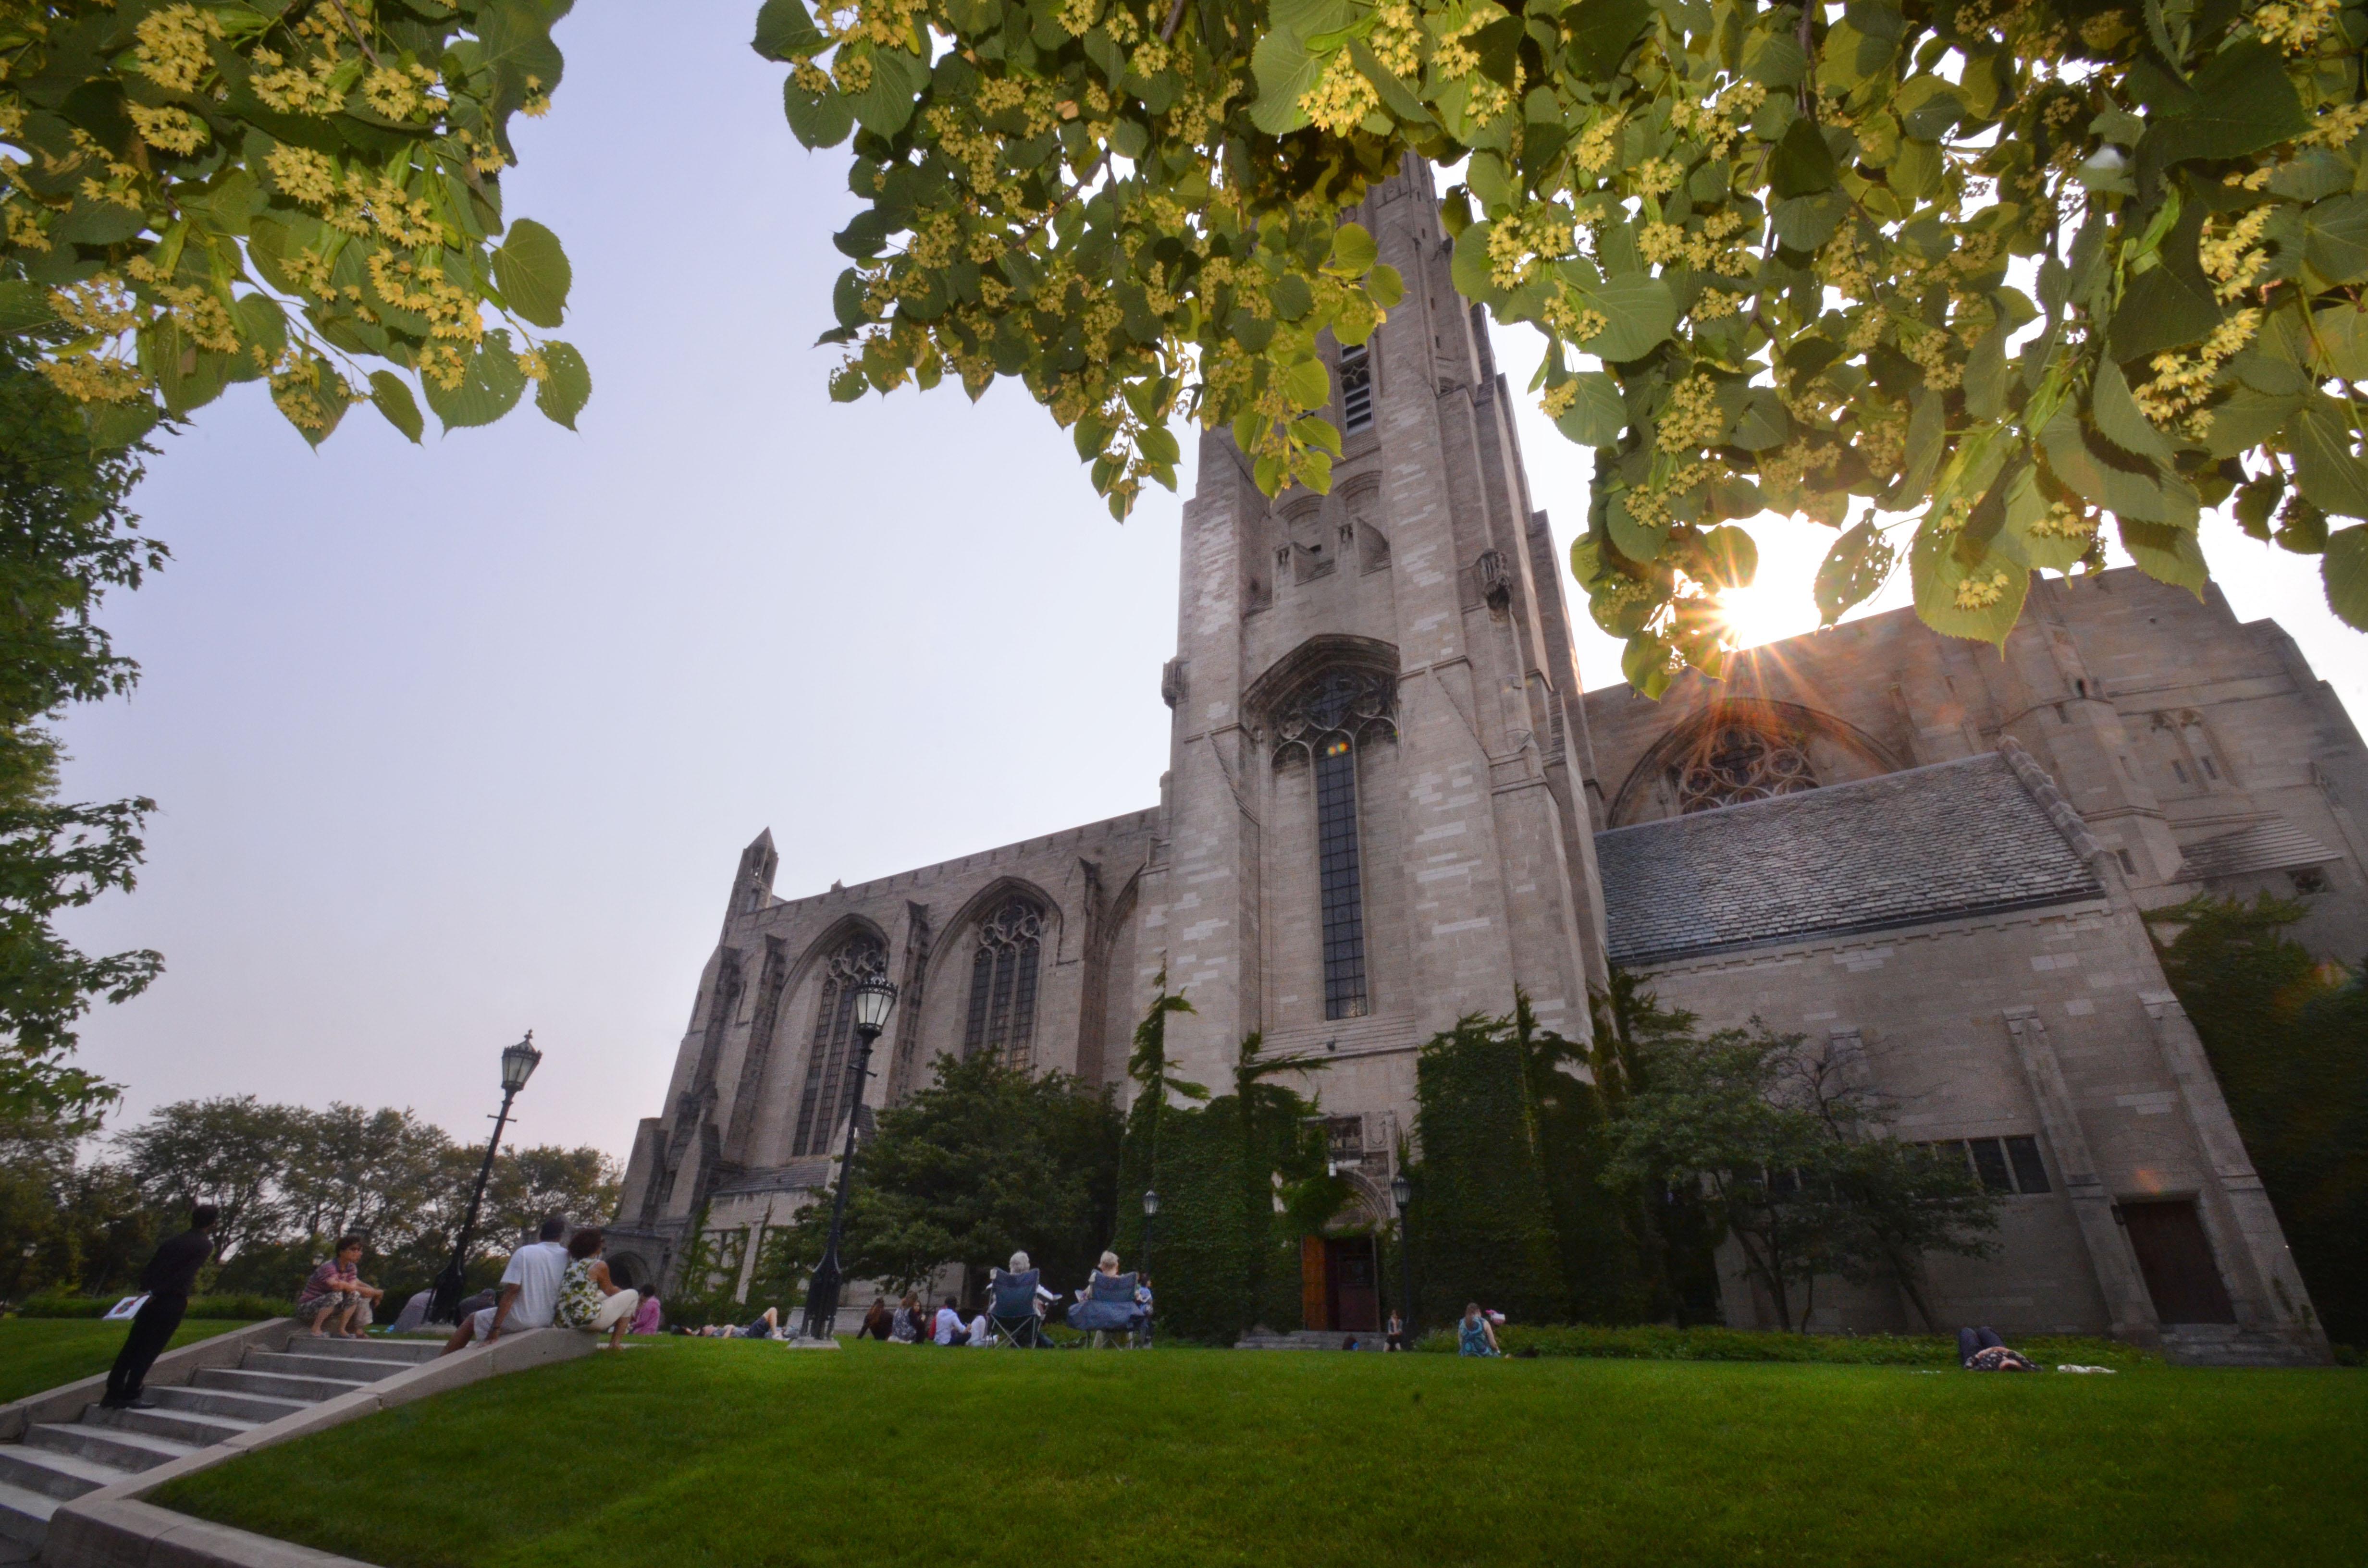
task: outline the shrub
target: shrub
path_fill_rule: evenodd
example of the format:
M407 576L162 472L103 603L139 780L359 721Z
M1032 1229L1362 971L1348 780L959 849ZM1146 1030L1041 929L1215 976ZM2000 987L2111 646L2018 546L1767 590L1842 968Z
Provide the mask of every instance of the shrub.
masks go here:
M1627 1359L1751 1362L1808 1362L1953 1369L1958 1363L1955 1339L1939 1335L1841 1335L1658 1325L1609 1327L1585 1324L1507 1325L1497 1330L1499 1343L1509 1353L1531 1349L1541 1356ZM2128 1369L2163 1365L2156 1354L2116 1341L2088 1336L2042 1335L2013 1341L2013 1347L2041 1365L2073 1363ZM1426 1352L1453 1353L1457 1344L1452 1326L1424 1335L1417 1347Z

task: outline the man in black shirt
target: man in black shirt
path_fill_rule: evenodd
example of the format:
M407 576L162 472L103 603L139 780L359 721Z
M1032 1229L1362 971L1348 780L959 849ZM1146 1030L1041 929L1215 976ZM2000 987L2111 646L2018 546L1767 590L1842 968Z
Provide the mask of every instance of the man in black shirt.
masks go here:
M135 1314L127 1340L111 1369L102 1404L108 1408L146 1409L154 1407L141 1398L142 1385L150 1368L167 1345L183 1318L199 1272L210 1255L213 1243L210 1233L218 1218L214 1206L200 1204L193 1208L191 1230L163 1242L144 1269L138 1283L148 1296Z

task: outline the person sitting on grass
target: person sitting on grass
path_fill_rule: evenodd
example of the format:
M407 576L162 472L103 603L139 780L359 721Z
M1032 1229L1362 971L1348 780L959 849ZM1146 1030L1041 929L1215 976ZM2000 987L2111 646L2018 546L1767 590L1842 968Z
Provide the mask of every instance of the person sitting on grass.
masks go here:
M541 1224L539 1241L520 1247L513 1254L501 1278L501 1291L494 1306L463 1314L441 1354L455 1352L476 1341L490 1341L503 1331L546 1328L554 1323L559 1296L571 1258L564 1239L569 1232L564 1215L552 1215Z
M955 1297L948 1296L936 1314L934 1324L933 1342L941 1346L960 1346L967 1345L969 1335L961 1316Z
M359 1329L372 1321L369 1302L381 1298L383 1292L360 1281L357 1269L366 1245L363 1237L350 1233L338 1239L332 1257L317 1266L302 1288L296 1301L295 1316L311 1319L310 1335L361 1338ZM334 1316L336 1325L324 1334L324 1325Z
M1493 1327L1478 1302L1469 1302L1459 1327L1459 1354L1467 1357L1497 1357L1503 1354Z
M560 1291L556 1317L562 1326L596 1334L609 1333L609 1349L619 1349L641 1300L637 1291L616 1287L604 1259L605 1233L600 1228L588 1227L576 1232L568 1245L569 1261Z
M891 1337L894 1342L906 1345L921 1343L923 1339L924 1324L917 1294L908 1293L902 1300L894 1313Z
M968 1345L972 1347L993 1347L994 1339L992 1327L987 1311L982 1304L967 1326Z
M636 1335L656 1335L663 1332L665 1321L660 1298L653 1291L643 1295L640 1305L636 1310L631 1332Z
M875 1296L866 1312L857 1337L869 1337L883 1342L889 1339L894 1327L894 1314L886 1296Z

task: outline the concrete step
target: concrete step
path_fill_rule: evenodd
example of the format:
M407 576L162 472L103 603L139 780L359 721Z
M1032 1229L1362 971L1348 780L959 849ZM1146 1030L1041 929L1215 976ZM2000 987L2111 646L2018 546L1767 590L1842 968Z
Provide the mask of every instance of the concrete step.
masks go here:
M38 1548L44 1541L50 1519L63 1499L0 1482L0 1537Z
M17 1444L0 1446L0 1483L61 1498L72 1498L129 1478L134 1471L74 1454Z
M25 1437L25 1446L72 1454L131 1471L143 1471L194 1452L203 1445L107 1426L75 1424L34 1424Z
M408 1359L383 1359L349 1356L325 1356L302 1352L249 1351L243 1361L243 1370L294 1375L315 1380L376 1381L413 1369L417 1363Z
M261 1425L258 1419L162 1408L152 1410L110 1410L95 1403L85 1410L80 1426L136 1434L199 1447L211 1446Z
M255 1423L265 1423L309 1407L318 1401L261 1395L215 1387L166 1386L147 1388L143 1395L166 1412L236 1416Z
M234 1392L306 1403L325 1401L364 1387L365 1380L314 1377L241 1369L204 1368L196 1373L192 1382L197 1388Z
M310 1356L342 1357L419 1363L434 1359L442 1348L443 1335L422 1338L377 1336L358 1340L332 1339L324 1336L316 1340L300 1333L286 1347L286 1353Z

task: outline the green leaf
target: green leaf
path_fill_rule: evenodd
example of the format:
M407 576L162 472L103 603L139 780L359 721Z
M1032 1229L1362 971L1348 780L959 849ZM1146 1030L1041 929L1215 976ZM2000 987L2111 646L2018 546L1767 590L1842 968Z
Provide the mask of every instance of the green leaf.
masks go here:
M1613 78L1654 15L1650 0L1582 0L1564 13L1561 25L1568 40L1568 49L1587 75L1607 83ZM1768 82L1770 86L1790 85Z
M1814 577L1813 595L1824 625L1832 626L1850 609L1879 591L1896 565L1896 551L1869 518L1844 532L1828 551Z
M493 252L495 278L511 310L531 324L552 329L562 324L567 295L572 284L572 269L556 234L537 222L522 219L511 225L503 244Z
M1602 313L1607 324L1593 337L1577 347L1608 361L1621 364L1641 358L1670 336L1679 316L1676 301L1666 279L1634 272L1577 288L1583 305ZM1463 247L1458 244L1459 264Z
M2329 608L2339 618L2358 630L2368 631L2368 527L2354 527L2330 535L2322 557L2322 580Z
M1627 424L1626 407L1615 379L1600 370L1577 373L1572 380L1577 390L1575 401L1555 421L1557 428L1567 437L1583 446L1606 447L1616 441Z
M2193 530L2122 517L2116 520L2122 543L2136 565L2148 575L2169 585L2184 587L2200 598L2209 573Z
M1373 268L1365 279L1368 295L1383 310L1395 309L1404 298L1405 290L1402 275L1389 264L1380 264Z
M912 118L918 96L929 81L929 66L902 48L881 47L871 51L872 74L863 92L848 96L856 121L865 129L882 136L893 136L903 130Z
M370 378L372 402L381 415L414 444L421 443L424 428L424 421L409 385L400 377L390 371L381 369L372 372Z
M1668 667L1670 650L1660 639L1641 631L1630 638L1622 653L1622 672L1634 689L1648 699L1658 699L1666 691L1673 677Z
M2092 390L2091 414L2100 433L2122 449L2151 460L2167 468L2175 462L2175 452L2168 439L2137 407L2120 368L2110 358L2099 361Z
M2352 450L2355 435L2343 406L2321 393L2312 396L2287 427L2287 439L2295 465L2296 483L2304 496L2326 513L2368 519L2368 468Z
M1755 35L1744 57L1744 75L1770 90L1782 91L1796 87L1806 74L1807 61L1798 43L1784 32L1762 32Z
M2318 372L2350 381L2368 381L2368 311L2352 303L2330 305L2315 312L2312 319L2311 364Z
M1378 260L1378 247L1370 232L1359 224L1351 222L1341 225L1335 233L1326 269L1351 278L1361 278L1369 272Z
M784 82L784 105L786 119L801 143L813 151L835 146L847 139L854 124L853 108L847 98L833 88L810 95L793 78Z
M1747 394L1726 438L1729 444L1755 453L1772 449L1782 445L1792 436L1790 415L1773 388L1753 388Z
M2155 255L2160 264L2132 276L2110 324L2108 337L2112 358L2127 362L2201 340L2217 327L2223 313L2211 284L2200 268L2199 251L2203 223L2207 214L2201 203L2188 203L2163 238Z
M803 0L766 0L758 13L752 47L761 57L783 62L794 58L812 59L828 49L828 40L815 26Z
M161 420L161 412L154 404L143 401L115 404L84 405L81 415L93 447L108 451L123 449L142 438Z
M1810 196L1834 187L1838 173L1834 158L1816 124L1804 117L1794 120L1775 148L1770 165L1770 185L1775 195L1781 199Z
M1627 504L1627 492L1622 492L1611 496L1606 509L1609 534L1613 546L1623 557L1641 563L1652 562L1656 559L1667 538L1668 528L1667 521L1648 526L1637 520L1632 514Z
M1826 244L1850 210L1850 200L1843 193L1829 190L1811 196L1793 198L1777 202L1772 212L1777 237L1782 245L1797 252L1813 252Z
M2332 198L2311 206L2304 214L2304 258L2309 268L2331 285L2344 285L2368 278L2368 195L2353 194Z
M2018 619L2029 588L2030 570L2003 550L1982 551L1970 562L1961 559L1957 530L1940 527L1938 517L1929 515L1920 525L1908 554L1917 612L1925 624L1944 634L2001 644Z
M1305 278L1296 274L1286 274L1272 282L1267 289L1267 294L1281 319L1294 323L1304 317L1312 307L1314 299L1312 289Z
M569 343L550 339L541 347L547 376L536 388L536 406L550 419L574 431L576 418L588 402L593 389L588 367L582 354Z
M1945 449L1946 410L1943 397L1928 390L1919 390L1913 397L1903 460L1903 471L1894 494L1911 506L1926 496Z
M2198 158L2236 158L2305 134L2311 126L2279 51L2258 39L2245 39L2214 55L2192 78L2195 95L2177 112L2150 119L2146 147L2165 165Z
M2002 322L1983 335L1968 353L1963 381L1967 414L1975 420L1991 420L2003 413L2011 379L2004 350L2011 330Z
M1310 356L1287 367L1283 369L1283 388L1286 397L1296 410L1313 410L1327 405L1332 394L1328 369L1323 360Z
M448 390L432 375L424 377L422 384L427 403L447 430L491 424L507 414L519 402L528 380L518 363L507 331L489 330L478 351L469 358L461 386Z
M1754 540L1744 528L1725 525L1708 531L1699 541L1700 564L1705 582L1714 589L1748 587L1755 578L1759 557Z
M48 300L49 289L40 285L19 279L0 279L0 335L11 335L55 324L57 320Z
M2036 468L2025 463L2009 483L2004 499L2003 544L2032 568L2066 572L2087 553L2088 538L2040 530L2054 520L2050 499L2039 485Z
M2069 407L2060 409L2041 434L2051 472L2076 494L2125 521L2133 519L2192 529L2200 517L2200 505L2194 491L2175 475L2160 475L2140 459L2123 458L2121 462L2137 464L2136 470L2108 461L2089 445L2082 426Z
M1487 244L1494 223L1486 220L1469 225L1454 243L1450 278L1458 292L1471 301L1495 306L1508 296L1495 285Z
M1348 43L1353 63L1373 86L1387 109L1400 120L1416 125L1436 125L1435 118L1413 91L1377 57L1364 39L1352 37Z
M1306 126L1310 121L1299 106L1299 99L1315 85L1325 70L1326 60L1311 52L1298 38L1279 25L1258 43L1252 57L1253 72L1261 92L1249 111L1253 125L1270 135L1281 136Z

